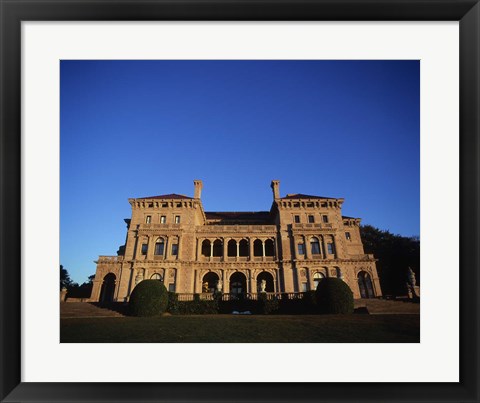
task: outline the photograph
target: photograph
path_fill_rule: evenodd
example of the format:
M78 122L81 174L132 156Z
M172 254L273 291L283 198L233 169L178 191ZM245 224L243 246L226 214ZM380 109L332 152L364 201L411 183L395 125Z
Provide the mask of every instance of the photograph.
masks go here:
M60 60L60 304L60 343L420 343L420 60Z

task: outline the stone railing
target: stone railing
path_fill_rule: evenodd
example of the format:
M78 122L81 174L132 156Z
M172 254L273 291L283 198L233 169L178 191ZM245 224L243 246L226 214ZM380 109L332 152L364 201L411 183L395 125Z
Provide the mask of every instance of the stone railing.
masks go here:
M302 299L305 294L300 292L298 293L281 293L267 292L263 294L265 294L268 300L272 300L276 299L279 300L284 299L293 300L298 299ZM201 293L197 294L189 293L179 293L175 295L177 295L178 301L193 301L197 295L200 300L214 300L214 295L211 293ZM252 300L258 300L260 293L251 293L241 294L227 293L223 293L221 297L223 301L236 300L242 298Z
M149 224L145 223L141 223L143 224L139 224L138 228L141 229L180 229L181 225L182 224L169 224L151 223Z

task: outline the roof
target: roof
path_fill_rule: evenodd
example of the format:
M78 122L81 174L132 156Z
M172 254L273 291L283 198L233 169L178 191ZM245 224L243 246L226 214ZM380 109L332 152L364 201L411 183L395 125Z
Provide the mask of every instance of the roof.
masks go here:
M356 220L361 218L352 217L348 216L342 216L342 219L351 219Z
M193 198L184 195L176 194L168 194L166 195L162 195L145 197L137 198L138 199L191 199Z
M205 212L206 218L208 219L231 220L254 221L267 221L270 217L270 212L266 211L262 211L258 212Z
M287 194L287 196L280 198L283 199L333 199L335 198L329 197L319 196L300 194Z

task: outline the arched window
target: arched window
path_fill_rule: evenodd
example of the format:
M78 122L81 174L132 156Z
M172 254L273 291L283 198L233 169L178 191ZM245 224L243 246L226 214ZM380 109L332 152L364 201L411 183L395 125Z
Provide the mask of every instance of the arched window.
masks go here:
M373 287L370 275L366 272L361 270L358 274L358 282L361 298L372 298L376 295L374 295Z
M157 273L154 273L151 277L152 280L156 280L163 281L163 279L161 275Z
M164 240L161 238L160 238L156 241L155 245L154 254L158 256L164 256L164 252L165 246Z
M202 242L202 247L201 254L206 257L210 257L211 251L211 246L210 240L207 239Z
M223 244L221 240L218 239L214 241L213 246L213 256L216 257L221 257L223 254Z
M325 278L325 275L319 272L317 272L313 274L314 288L316 290L318 286L318 285L323 278Z
M275 255L274 248L274 241L271 239L267 239L265 242L265 256L273 256Z
M260 239L256 239L254 242L254 256L263 256L263 244L261 240Z
M318 238L314 237L312 237L310 241L311 247L311 251L312 255L320 254L320 246Z
M244 274L240 272L235 272L230 278L230 293L236 295L241 294L245 294L246 292L246 278Z
M247 240L243 239L239 241L239 256L244 257L250 256L249 255L249 249Z
M232 239L228 241L227 248L227 256L232 257L236 257L237 255L237 242L234 240Z

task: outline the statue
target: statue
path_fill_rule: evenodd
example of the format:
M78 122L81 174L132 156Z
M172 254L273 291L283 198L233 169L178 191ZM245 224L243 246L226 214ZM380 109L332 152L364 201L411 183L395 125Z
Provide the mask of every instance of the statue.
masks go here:
M420 296L420 287L416 285L416 277L414 271L410 268L412 267L408 267L407 280L407 289L409 298L415 300L419 300Z
M416 278L415 274L411 268L410 266L408 269L408 284L413 287L416 285Z
M202 287L202 292L204 293L208 293L209 291L209 286L208 282L203 282Z
M265 293L266 291L266 281L264 278L262 281L261 279L260 288L260 292Z
M222 291L223 284L222 280L218 280L216 284L216 291L217 293L221 293Z

